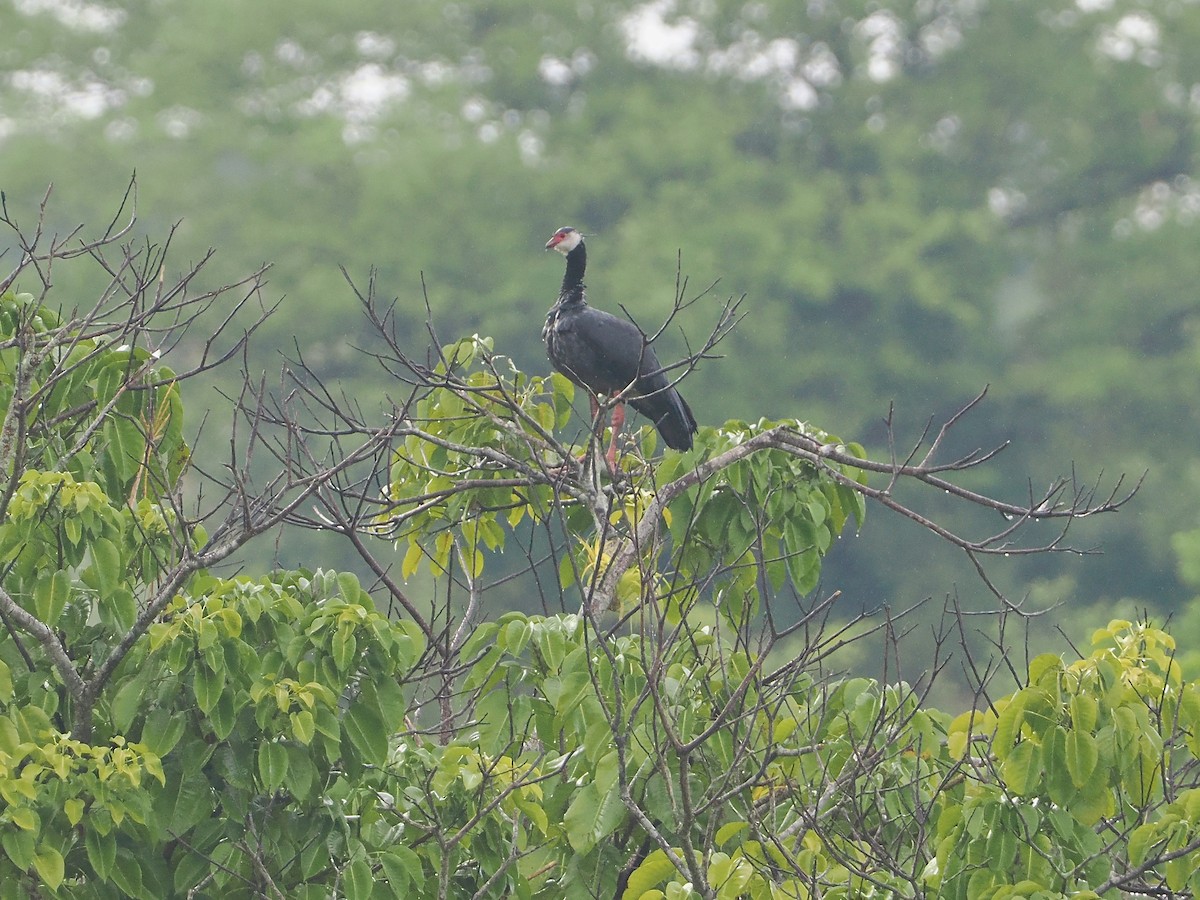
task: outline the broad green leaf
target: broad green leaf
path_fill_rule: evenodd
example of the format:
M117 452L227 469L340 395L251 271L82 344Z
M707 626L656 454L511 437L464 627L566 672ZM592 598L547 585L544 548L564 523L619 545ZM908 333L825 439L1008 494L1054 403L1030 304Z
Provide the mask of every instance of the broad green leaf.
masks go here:
M104 881L108 880L116 855L116 838L113 832L102 833L95 827L84 828L85 836L85 845L88 861L98 876Z
M339 594L347 603L359 603L365 594L357 576L350 572L338 572L336 576Z
M373 696L364 691L356 701L352 703L342 721L342 729L365 762L379 767L386 762L388 747L388 735L380 712Z
M1029 685L1039 684L1047 673L1053 673L1061 670L1063 666L1062 658L1056 654L1046 653L1034 658L1029 665Z
M100 594L100 602L103 604L119 586L123 573L120 552L113 542L105 538L97 538L90 543L89 548L92 561L88 571L92 574L93 585Z
M236 711L232 691L223 690L219 693L217 701L209 713L209 720L215 734L219 739L224 740L231 734L236 721Z
M175 890L184 895L192 888L209 878L212 870L212 862L201 853L187 852L176 855L172 862L173 866L172 881Z
M1096 767L1099 755L1095 739L1088 733L1073 728L1068 731L1066 739L1066 762L1071 779L1076 788L1082 788L1091 779Z
M40 815L32 808L27 806L18 806L9 810L9 817L13 823L22 830L36 834L40 831L41 825Z
M293 737L304 745L310 744L315 734L315 720L313 715L308 709L302 709L289 715L290 726Z
M135 623L138 609L136 599L131 591L123 586L118 586L101 600L101 606L102 620L113 625L118 631L127 631L132 628Z
M305 748L290 744L286 746L288 762L284 781L284 785L293 796L302 801L309 799L317 776L317 770L313 763L312 754Z
M710 883L717 888L717 900L737 900L744 895L743 891L749 884L754 874L754 869L747 860L741 858L724 861L720 867L710 865L709 877Z
M197 703L201 711L206 714L210 713L220 697L225 685L225 676L223 672L219 673L210 671L205 664L200 663L195 666L193 678L193 688Z
M160 758L166 756L176 745L183 735L186 726L183 718L165 707L156 707L147 716L142 730L141 743Z
M401 845L395 845L381 854L380 859L389 882L401 897L409 882L415 885L421 885L425 879L425 873L419 856L412 850Z
M347 900L369 900L374 884L370 864L364 859L353 859L344 872L344 889Z
M0 835L0 844L9 858L18 870L27 870L33 863L37 836L33 831L5 829Z
M1167 886L1171 891L1179 892L1186 886L1189 878L1196 869L1196 862L1188 853L1165 862L1164 873Z
M335 631L332 639L331 646L334 662L339 671L346 672L356 663L357 641L353 624L343 623Z
M556 696L552 698L556 712L560 717L568 714L580 703L585 693L591 686L591 675L588 668L587 648L579 647L567 654L563 662L559 687Z
M606 792L602 794L593 781L577 791L564 817L564 823L571 846L578 853L588 853L602 839L613 832L623 820L625 811L615 784Z
M137 474L146 453L146 440L141 428L137 423L124 416L111 416L104 424L103 433L108 443L108 456L118 478L123 482L129 481Z
M1028 693L1028 689L1023 689L1016 692L1009 700L1007 704L998 716L992 745L993 751L1001 761L1013 750L1023 722Z
M68 572L60 569L39 578L34 591L35 614L42 622L51 627L55 626L71 594L71 578Z
M1042 747L1042 762L1046 777L1046 786L1051 800L1060 806L1065 806L1075 793L1076 789L1067 761L1067 736L1065 730L1055 725L1047 731Z
M73 828L81 821L85 807L84 801L76 797L65 801L63 805L63 810L67 817L69 823Z
M143 875L142 866L137 857L131 852L121 849L117 854L111 874L112 881L128 896L140 896L143 892Z
M640 900L646 892L660 885L677 872L663 850L659 848L650 852L643 861L630 875L620 900Z
M135 716L142 707L143 695L146 688L146 677L140 674L124 681L117 689L112 699L111 710L113 726L118 732L123 734L128 731Z
M1032 741L1026 740L1016 745L1004 760L1000 768L1001 776L1008 788L1018 795L1027 796L1033 792L1038 785L1041 768L1039 747Z
M64 878L65 869L64 860L59 851L51 847L45 847L35 853L34 866L40 878L52 891L56 891Z
M1115 801L1112 793L1105 780L1098 774L1081 787L1070 805L1070 811L1075 820L1091 829L1103 818L1113 815L1115 808Z
M719 828L714 837L715 846L722 847L734 837L749 828L749 823L742 821L734 821L727 823Z
M1094 698L1085 694L1075 694L1070 699L1069 706L1073 729L1089 733L1093 732L1096 726L1098 715L1098 704Z
M275 742L264 742L259 745L257 757L258 769L260 777L264 786L273 791L282 786L287 773L288 765L288 754L286 749L282 744Z
M410 538L407 550L401 564L401 576L406 583L417 570L425 555L423 550L416 538Z

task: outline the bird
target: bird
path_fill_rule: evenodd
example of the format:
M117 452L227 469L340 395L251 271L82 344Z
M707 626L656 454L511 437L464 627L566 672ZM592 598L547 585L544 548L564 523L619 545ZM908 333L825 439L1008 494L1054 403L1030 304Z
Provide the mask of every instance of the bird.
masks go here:
M610 471L616 471L617 439L625 417L623 404L627 403L653 423L669 448L681 451L692 449L697 423L690 408L668 377L642 331L633 322L588 305L583 279L586 267L586 249L583 235L573 226L560 227L545 244L545 250L556 250L566 257L566 268L558 298L547 314L542 334L551 366L575 384L588 390L593 423L599 411L599 395L615 399L611 417L612 435L606 458Z

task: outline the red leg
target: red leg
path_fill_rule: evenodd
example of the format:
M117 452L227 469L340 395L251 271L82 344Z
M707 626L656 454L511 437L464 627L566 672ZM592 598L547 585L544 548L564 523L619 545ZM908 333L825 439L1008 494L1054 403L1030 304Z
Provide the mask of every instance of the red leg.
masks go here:
M625 419L625 411L623 402L617 402L614 407L611 418L611 422L612 434L609 448L606 456L610 471L616 471L616 454L619 435Z

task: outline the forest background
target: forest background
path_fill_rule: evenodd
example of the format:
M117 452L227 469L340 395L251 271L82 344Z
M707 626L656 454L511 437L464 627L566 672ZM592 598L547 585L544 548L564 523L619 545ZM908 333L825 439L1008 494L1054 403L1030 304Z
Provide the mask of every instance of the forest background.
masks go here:
M1200 646L1200 456L1196 451L1200 350L1197 137L1200 97L1200 5L1190 2L823 2L700 0L569 2L236 2L5 0L0 12L0 180L10 212L31 218L52 181L48 221L60 230L109 222L135 169L140 233L159 241L177 223L170 260L181 272L214 248L201 277L215 287L272 262L266 301L281 305L256 337L251 367L272 371L299 346L308 364L366 407L397 390L368 356L371 332L339 267L358 280L376 266L379 292L393 297L415 353L428 342L423 284L442 341L480 332L531 374L548 369L538 335L562 266L540 249L555 227L571 223L590 234L589 296L599 307L628 310L650 331L671 311L678 262L693 288L719 283L663 335L659 356L676 359L706 333L726 296L745 294L743 323L681 387L702 424L794 415L886 456L890 406L901 455L931 419L945 418L989 385L983 407L962 424L952 451L1009 444L996 462L964 483L1021 503L1071 465L1084 482L1147 475L1138 497L1119 514L1089 523L1074 545L1103 552L994 560L990 574L1007 597L1039 612L1034 651L1081 639L1112 616L1168 619L1183 648ZM928 602L916 615L936 619L946 597L970 611L997 605L966 559L928 533L880 510L829 555L820 590L840 590L839 614ZM353 554L309 531L252 543L240 565L254 573L278 564L355 568ZM95 296L97 271L63 268L54 281L59 296ZM218 396L192 386L186 401L192 430ZM211 425L196 444L196 460L218 459L225 437ZM502 607L538 611L514 581ZM973 512L946 506L943 521L969 531ZM915 629L909 666L920 673L922 628Z

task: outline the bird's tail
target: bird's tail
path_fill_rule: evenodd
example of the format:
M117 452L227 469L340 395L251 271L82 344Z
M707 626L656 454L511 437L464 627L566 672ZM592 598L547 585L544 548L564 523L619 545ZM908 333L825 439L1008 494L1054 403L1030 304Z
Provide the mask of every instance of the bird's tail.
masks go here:
M676 389L668 388L660 393L643 401L653 406L648 415L652 420L667 446L672 449L682 451L690 450L693 445L693 436L697 430L697 424L691 411L686 402Z

